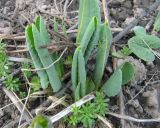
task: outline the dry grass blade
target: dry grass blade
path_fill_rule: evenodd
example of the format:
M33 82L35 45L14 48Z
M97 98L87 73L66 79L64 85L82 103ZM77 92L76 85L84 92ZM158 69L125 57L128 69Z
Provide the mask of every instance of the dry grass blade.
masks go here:
M69 106L65 109L59 113L55 115L50 118L51 122L54 123L62 118L67 115L71 112L72 112L73 107L79 107L86 103L87 102L95 98L96 97L92 94L90 94L86 96L81 99L73 104Z
M132 117L124 115L117 114L115 113L109 112L108 114L118 118L130 121L136 122L147 123L160 122L160 118L152 119L139 119Z
M104 118L99 115L95 114L98 118L100 120L109 128L113 128L112 124Z
M54 97L53 99L53 97L49 97L49 99L52 99L53 103L44 111L53 111L51 110L60 104L64 105L65 106L66 106L66 102L64 102L64 101L66 97L65 95L64 97L63 97L59 99ZM53 102L53 100L54 100L54 101Z
M9 91L4 87L2 88L5 93L10 99L14 104L20 112L21 113L22 113L23 107L24 106L22 102L20 100L16 95L17 94L12 93L14 92ZM30 112L29 112L25 107L23 115L27 122L28 122L29 124L32 119L33 118Z

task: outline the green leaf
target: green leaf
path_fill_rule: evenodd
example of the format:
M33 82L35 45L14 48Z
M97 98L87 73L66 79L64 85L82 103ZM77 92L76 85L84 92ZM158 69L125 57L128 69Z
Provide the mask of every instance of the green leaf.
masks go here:
M67 33L65 21L63 16L62 21L62 29L65 37L67 37Z
M142 41L146 41L144 42L147 43L150 48L154 48L155 49L160 48L160 38L156 37L158 36L152 35L145 35L142 37L140 38L144 40Z
M40 23L39 24L40 28L39 32L40 31L41 40L45 46L45 44L49 44L51 42L50 39L49 35L47 31L46 26L41 16L40 18Z
M112 37L111 31L107 23L104 23L102 27L101 28L99 43L98 48L96 59L96 63L94 73L94 80L96 87L99 86L104 72L104 70L106 63L107 60L109 55L110 48Z
M122 85L126 84L131 80L133 79L135 72L135 70L133 64L132 64L129 62L125 62L123 65L122 69L121 67L122 75Z
M112 56L119 58L125 58L125 57L130 55L132 53L131 49L130 49L127 47L123 47L123 49L119 51L115 52L112 52Z
M54 17L54 21L53 30L56 32L58 32L58 23L56 17Z
M134 29L133 29L136 36L142 36L147 34L145 28L141 26L135 26Z
M47 67L53 63L53 62L49 53L47 49L43 48L41 48L41 46L46 44L46 41L49 39L41 39L46 36L44 33L45 36L41 36L41 33L45 31L44 28L40 28L41 31L43 31L39 33L39 32L35 25L33 23L32 25L32 29L34 41L35 48L38 54L38 58L39 57L41 62L43 65L43 67ZM49 80L50 83L52 87L55 92L59 91L59 89L60 89L62 85L61 86L61 82L55 69L55 68L54 64L53 66L46 70ZM42 21L41 24L43 24ZM42 26L44 25L39 25Z
M81 48L79 51L78 58L78 71L79 81L81 85L81 95L82 97L86 95L86 75L85 62L82 51L81 52Z
M29 52L33 61L35 68L38 69L43 68L43 66L39 58L36 49L35 51L34 38L33 40L32 26L27 26L25 32L26 39L27 45L28 50L29 48ZM44 88L44 89L48 87L48 77L46 71L42 70L41 71L37 71L38 76L39 76L42 88Z
M80 93L81 88L81 84L79 83L76 88L74 92L74 97L76 102L77 101L81 98Z
M148 48L151 47L149 48L154 48L155 49L160 48L160 38L156 37L158 36L152 35L141 35L133 37L128 41L133 42L144 47Z
M122 84L122 71L119 69L117 69L111 76L105 84L103 85L102 90L108 97L111 97L116 95L120 92Z
M51 127L51 122L49 121L50 120L45 117L40 115L37 115L33 120L30 126L28 127L31 128L47 128Z
M142 40L140 38L135 37L131 38L128 42L128 45L129 47L136 56L144 60L145 61L154 61L155 59L155 57L151 50L144 45Z
M63 68L64 64L62 59L61 59L56 63L55 64L55 68L58 74L59 78L62 78L64 74L64 66ZM56 53L52 55L53 62L54 61L55 61L59 58L57 54Z
M98 25L90 40L88 44L87 48L84 55L85 59L86 64L94 48L97 46L99 38L101 28L100 25Z
M40 81L39 77L35 76L33 76L31 80L31 86L34 91L38 91L40 88Z
M95 88L96 90L95 85L92 79L87 78L86 83L86 93L88 94L95 90Z
M160 32L160 13L159 11L155 21L153 30L158 32L159 30Z
M80 46L82 50L83 55L84 54L86 50L90 40L93 34L97 27L97 18L95 17L93 17L86 29L86 30L82 39L80 43Z
M72 64L71 75L73 89L75 92L76 88L77 84L78 86L78 60L79 48L77 48L74 53L73 58Z
M80 0L79 14L78 25L78 31L79 29L76 42L77 42L79 45L81 41L87 28L89 24L89 23L94 16L98 18L98 22L100 25L101 21L100 10L98 3L98 0Z

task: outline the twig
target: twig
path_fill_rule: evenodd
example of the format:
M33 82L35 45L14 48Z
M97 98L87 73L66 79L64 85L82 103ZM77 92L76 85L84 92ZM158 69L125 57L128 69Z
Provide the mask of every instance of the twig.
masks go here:
M67 14L67 12L66 14L67 10L68 6L67 6L69 2L69 0L65 0L65 3L63 9L64 15L66 18Z
M109 14L108 7L106 1L107 0L102 0L103 12L104 12L105 20L108 24L110 20L109 19Z
M22 112L24 104L23 106L23 104L16 95L12 92L8 90L4 87L2 87L2 88L5 93L10 99L14 104L20 112L21 114ZM23 113L24 117L29 124L32 119L32 116L28 110L26 108L24 111L24 115ZM19 101L21 102L16 102Z
M130 116L122 115L110 112L108 112L108 114L118 118L130 121L142 123L147 123L160 122L160 118L150 119L138 119Z
M21 113L20 119L18 125L18 128L19 128L19 126L20 126L23 115L26 108L26 107L29 97L31 89L31 87L29 87L28 94L24 105Z
M133 27L137 25L140 20L145 17L150 13L156 10L160 4L160 0L156 0L156 2L143 12L138 18L133 20L125 29L113 38L113 42L116 43L118 43L119 40L128 33L128 31L132 29Z
M73 107L79 107L89 101L95 98L96 97L92 94L90 94L84 97L80 100L71 105L65 109L54 116L53 115L50 119L52 123L54 123L62 118L67 115L71 112L72 112Z
M9 62L10 61L17 62L23 62L27 63L31 62L31 60L26 58L22 58L14 57L8 57Z
M6 53L11 53L9 54L14 53L27 52L29 50L25 48L26 49L21 49L17 50L19 49L11 51L6 51Z
M113 128L111 123L99 115L97 114L95 114L98 118L100 120L109 128Z

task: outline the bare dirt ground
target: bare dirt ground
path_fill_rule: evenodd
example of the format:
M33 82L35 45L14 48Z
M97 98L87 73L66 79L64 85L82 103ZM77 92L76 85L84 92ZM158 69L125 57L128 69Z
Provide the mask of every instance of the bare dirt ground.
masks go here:
M77 34L72 32L72 31L77 29L78 14L78 10L79 4L78 0L73 0L72 4L69 4L71 0L67 1L68 0L0 0L0 34L4 34L8 36L5 40L5 43L9 45L14 45L16 46L21 45L25 45L25 40L24 35L25 27L35 19L36 15L40 15L47 21L47 25L48 29L52 29L54 17L56 17L61 21L63 16L67 25L67 29L69 33L68 36L73 38ZM137 65L137 73L135 78L130 84L130 86L126 86L123 90L124 96L124 108L125 114L139 119L145 119L156 118L160 117L160 75L159 71L160 67L159 59L152 63L146 63L141 61L134 58L127 58L131 61ZM110 18L111 28L114 28L113 34L115 35L121 31L133 21L137 17L141 14L143 10L144 10L155 2L154 0L110 0L108 3L108 9L110 13ZM0 109L0 128L16 128L19 120L20 114L18 110L13 104L3 109ZM160 123L139 123L131 121L125 121L125 128L160 128ZM0 89L0 108L12 103L8 97L5 93L1 87ZM111 98L110 109L112 112L119 113L119 102L118 97L116 97L112 99ZM142 19L138 24L145 27L155 18L155 12ZM47 98L40 98L35 105L32 100L30 102L28 106L29 111L33 111L36 107L44 102ZM120 124L120 119L109 115L107 117L115 128L119 128ZM132 33L129 32L129 34L125 35L117 44L119 48L127 43L127 39L131 37ZM9 56L24 57L27 55L23 53L18 53L10 54L9 52ZM63 124L61 121L54 126L60 128L64 127L68 127L67 124ZM50 115L54 114L58 110L55 110L49 113ZM20 64L15 62L16 67L20 66ZM17 39L14 39L13 34L16 35ZM150 33L150 28L153 26L149 26L148 30ZM17 50L18 48L16 47L11 50Z

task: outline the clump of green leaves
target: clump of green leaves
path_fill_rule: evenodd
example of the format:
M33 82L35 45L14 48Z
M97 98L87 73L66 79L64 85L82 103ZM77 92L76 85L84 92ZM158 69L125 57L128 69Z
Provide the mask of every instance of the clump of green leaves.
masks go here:
M126 76L127 74L122 71L126 68L118 67L117 69L111 76L108 81L106 81L102 86L102 79L105 67L109 54L111 44L112 40L112 33L109 24L106 22L102 24L101 22L101 18L100 9L98 4L98 0L81 0L80 2L79 15L79 20L78 33L77 37L76 42L78 46L74 53L73 57L72 68L72 74L71 72L73 90L75 98L75 100L77 100L84 96L92 91L98 91L100 90L104 92L109 97L117 95L119 93L124 80L123 80ZM97 50L95 67L93 75L88 77L86 71L85 67L87 63L88 59L91 55L94 48L98 49ZM127 55L131 53L128 49L129 48L124 48L121 53L123 53L123 55ZM133 74L128 77L127 76L125 84L130 81L133 77L134 76ZM129 72L131 68L127 68L128 72ZM130 64L132 68L133 69L135 68Z
M3 83L7 88L8 89L15 92L19 91L20 87L20 84L19 79L14 77L10 75L11 71L10 70L10 65L11 65L13 64L9 62L8 59L7 55L5 51L5 44L1 42L3 41L1 39L0 44L0 78L5 78L4 82Z
M96 115L97 114L101 116L105 116L106 113L107 115L108 107L108 99L105 99L105 97L104 93L97 92L96 94L96 98L95 98L94 102L87 103L87 104L81 107L74 107L73 109L73 113L69 118L68 120L71 125L76 125L80 123L81 123L87 128L89 127L92 128L97 118Z
M120 51L114 52L112 52L112 56L119 58L124 58L128 56L132 53L131 49L129 49L129 48L125 46L126 47L123 47Z
M28 128L51 128L51 124L48 118L44 116L40 115L37 115L33 120L31 124Z
M158 38L158 37L154 35L150 35L146 32L145 28L144 28L140 26L136 26L134 29L135 36L129 39L128 41L128 45L132 52L138 57L145 61L154 61L155 59L155 54L154 49L156 49L160 48L160 38Z
M47 67L53 63L53 61L49 53L48 49L44 48L41 48L41 46L46 45L50 43L50 38L45 26L45 25L41 17L37 17L35 23L26 27L26 31L25 33L27 41L27 46L35 67L36 69L40 69L46 67ZM58 92L62 85L60 79L56 70L55 66L53 64L53 66L45 70L41 70L37 71L37 73L40 78L41 87L45 89L46 88L47 88L49 83L50 83L53 89L53 91Z
M21 83L20 85L19 80L18 78L14 78L13 76L9 75L6 77L6 81L5 79L4 83L7 88L8 89L14 92L16 92L20 91L20 87Z

